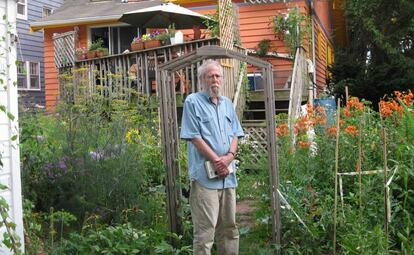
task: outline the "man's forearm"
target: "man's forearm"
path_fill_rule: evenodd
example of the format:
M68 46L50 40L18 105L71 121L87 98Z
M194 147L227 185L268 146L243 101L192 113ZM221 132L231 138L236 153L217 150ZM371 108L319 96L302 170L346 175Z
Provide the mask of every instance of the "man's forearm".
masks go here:
M200 153L201 154L209 160L212 161L216 161L220 158L219 157L210 147L202 138L193 138L191 141Z
M234 136L230 146L229 152L233 153L233 156L235 156L236 152L237 154L238 142L238 137L236 136Z

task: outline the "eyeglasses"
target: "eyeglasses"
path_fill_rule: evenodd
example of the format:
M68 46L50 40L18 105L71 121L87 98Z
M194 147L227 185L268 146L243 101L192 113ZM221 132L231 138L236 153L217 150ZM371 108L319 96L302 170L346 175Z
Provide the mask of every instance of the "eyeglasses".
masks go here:
M219 79L223 76L221 75L208 75L207 78L210 79L215 79L213 78Z

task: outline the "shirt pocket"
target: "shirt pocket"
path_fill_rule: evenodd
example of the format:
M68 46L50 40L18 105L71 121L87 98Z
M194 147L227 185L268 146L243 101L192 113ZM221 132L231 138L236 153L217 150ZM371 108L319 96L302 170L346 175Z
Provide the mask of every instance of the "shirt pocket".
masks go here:
M213 131L214 127L214 124L213 117L201 117L200 124L201 133L202 137L207 137L212 136Z
M233 130L232 126L233 127L232 119L227 113L225 116L225 127L226 135L232 137L233 137Z

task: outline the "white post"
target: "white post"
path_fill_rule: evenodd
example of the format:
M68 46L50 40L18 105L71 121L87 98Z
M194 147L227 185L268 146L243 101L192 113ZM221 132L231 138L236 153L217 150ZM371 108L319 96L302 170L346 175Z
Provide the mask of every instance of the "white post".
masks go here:
M20 243L24 252L23 220L20 171L20 167L19 138L13 140L12 137L17 136L19 131L18 122L18 100L17 87L14 83L17 81L16 52L16 45L13 39L17 33L16 30L16 0L7 0L5 1L0 1L0 17L6 16L6 20L0 20L0 34L4 35L5 39L0 41L1 46L0 49L0 75L4 82L0 87L0 105L4 106L6 112L10 113L14 118L10 119L5 112L0 111L0 153L3 166L0 166L0 183L8 187L6 190L0 190L0 196L4 198L9 204L9 221L13 221L16 225L16 233L20 238ZM14 254L10 250L1 243L0 250L0 254ZM0 231L0 236L3 237L3 233L7 230L4 226Z

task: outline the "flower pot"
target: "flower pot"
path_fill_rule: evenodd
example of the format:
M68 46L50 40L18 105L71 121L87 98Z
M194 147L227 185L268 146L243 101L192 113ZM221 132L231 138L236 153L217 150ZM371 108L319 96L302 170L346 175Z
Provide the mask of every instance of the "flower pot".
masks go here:
M135 43L131 43L131 51L136 51L143 50L144 48L144 43L142 42L133 42Z
M153 48L158 47L162 46L161 45L161 42L158 40L153 40L149 41L145 41L144 44L145 49Z
M108 55L108 52L106 51L97 51L97 57L99 57L100 58Z
M76 55L76 59L79 61L84 60L88 58L87 55L87 53L81 53L83 54L78 54Z
M90 59L98 57L97 56L97 52L94 50L90 51L88 51L87 54L87 58Z

